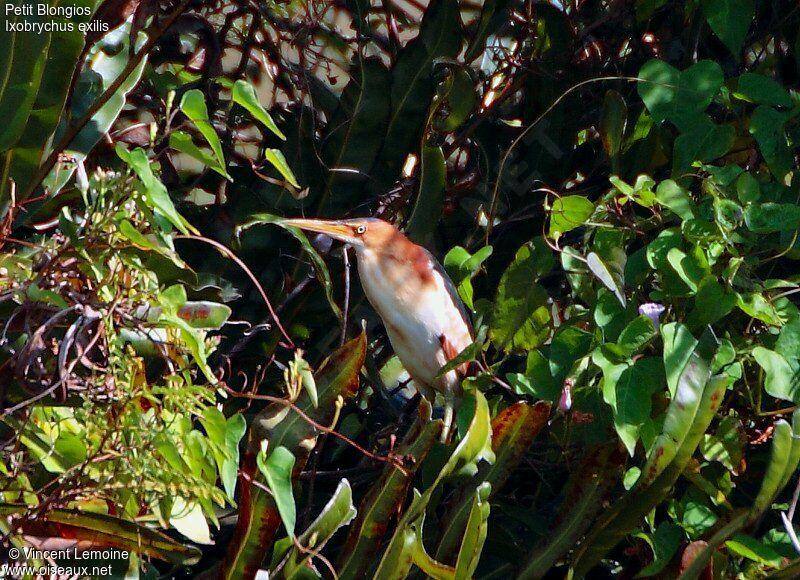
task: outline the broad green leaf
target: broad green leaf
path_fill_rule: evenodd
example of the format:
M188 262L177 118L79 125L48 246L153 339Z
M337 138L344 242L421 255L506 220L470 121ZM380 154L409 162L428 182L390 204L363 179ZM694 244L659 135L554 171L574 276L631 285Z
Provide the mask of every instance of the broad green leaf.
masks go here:
M390 112L391 76L383 63L376 59L356 59L351 67L351 79L342 92L339 106L329 122L322 152L322 157L329 171L323 199L319 202L321 212L359 198L357 194L366 182L381 148Z
M493 487L489 482L483 481L475 492L475 496L468 516L463 538L456 562L454 578L471 578L479 562L488 531L488 519L490 511L489 496Z
M485 246L471 255L467 250L460 246L454 246L445 256L443 260L443 264L455 285L459 295L469 309L474 311L472 279L478 272L483 262L491 256L493 250L492 246Z
M700 282L695 299L695 308L690 312L687 321L694 327L699 327L714 323L725 317L737 305L737 294L729 289L723 287L714 276L708 275Z
M547 302L548 296L545 290L535 282L540 276L552 268L553 260L550 249L540 240L521 246L513 262L502 275L499 285L489 332L491 340L499 347L507 351L531 350L544 342L549 335L551 318Z
M184 536L194 542L200 544L210 545L214 543L211 538L208 523L204 515L201 507L199 503L194 503L188 504L182 497L175 497L171 512L169 516L169 524Z
M768 546L752 537L738 533L734 538L725 542L725 547L731 552L738 555L761 564L766 565L772 568L778 568L782 566L783 562L783 557Z
M517 402L500 412L492 421L492 448L495 454L495 462L490 465L483 463L470 482L461 487L453 501L446 517L436 553L437 560L444 562L452 561L458 552L466 529L469 525L469 518L474 506L475 495L486 482L491 485L491 493L498 492L522 460L540 431L546 425L551 407L548 403L540 402L534 405Z
M445 117L436 116L433 121L434 130L444 133L450 133L463 124L472 113L478 103L473 80L469 73L464 68L448 67L447 77L437 88L434 104L439 110L445 112Z
M728 470L737 472L742 459L745 440L741 422L736 416L726 416L720 422L714 434L705 434L699 449L707 461L717 461L723 464Z
M783 86L771 78L763 75L749 72L745 72L738 78L736 96L757 104L786 107L790 107L792 103L789 93Z
M410 215L406 232L411 240L421 244L428 243L441 217L446 185L446 163L441 147L429 145L424 145L422 149L419 188L414 206Z
M280 130L268 112L264 108L259 101L254 88L247 80L239 79L234 83L232 91L232 97L233 101L248 111L255 119L259 121L265 126L274 134L283 140L287 140L285 136Z
M549 236L558 239L562 234L584 225L586 221L594 211L594 204L585 197L573 195L574 196L563 196L555 199L550 210L550 215Z
M264 477L273 497L285 528L290 535L294 535L296 520L296 510L292 487L292 472L295 462L295 458L291 451L282 446L278 446L266 456L262 450L257 457L257 464L261 473Z
M269 440L269 451L283 446L295 456L295 472L299 473L306 463L318 435L317 428L285 404L273 403L257 415L251 425L247 452L243 460L240 480L239 517L233 541L229 543L227 553L219 577L230 580L254 576L264 560L264 544L271 543L282 519L273 497L252 482L256 481L263 485L256 463L262 440ZM319 424L330 425L337 413L337 401L346 402L354 397L358 388L358 379L366 351L366 338L363 333L333 352L315 374L319 403L315 409L305 390L294 404Z
M530 554L521 568L520 578L541 579L564 556L572 549L600 512L609 493L619 483L626 456L614 441L614 444L596 445L587 449L577 468L571 472L569 479L566 483L565 492L563 518L556 522Z
M682 72L663 61L654 59L643 64L638 76L643 79L637 86L639 94L656 122L668 119L682 129L687 128L688 120L694 119L707 108L722 85L724 78L721 68L716 62L706 60L698 62Z
M655 337L657 333L652 321L648 316L640 315L625 327L618 339L616 344L620 347L624 355L629 357L637 353Z
M638 577L648 577L656 575L664 570L678 550L684 537L684 533L679 526L671 522L665 521L659 524L652 536L638 535L637 536L645 539L650 546L653 552L653 561L639 572Z
M659 184L656 190L656 200L662 205L668 208L682 219L686 220L694 218L696 209L693 201L688 191L680 186L673 180L665 180Z
M793 231L800 228L800 207L794 204L768 203L754 203L750 204L745 208L744 215L745 223L750 230L756 233L769 233L783 231Z
M792 153L789 147L784 129L785 123L797 113L793 111L787 112L780 112L770 106L760 105L750 117L749 130L755 139L764 158L771 172L777 179L782 180L793 167Z
M693 119L684 121L687 126L675 140L673 152L673 162L674 174L681 174L689 169L692 164L697 161L703 162L715 160L726 154L733 145L736 133L734 127L730 125L718 125L714 123L705 115L698 115Z
M745 39L755 13L754 0L702 0L701 5L709 25L715 34L739 61Z
M800 369L800 365L796 359L791 363L779 353L757 345L753 350L753 357L766 374L764 385L766 392L776 398L800 404Z
M484 52L486 41L494 29L500 26L504 21L504 13L505 9L508 4L508 0L488 0L482 3L480 18L474 34L466 50L464 60L468 63L473 61Z
M420 24L419 34L400 51L391 72L391 111L385 128L383 146L374 171L380 184L388 185L397 178L408 153L415 150L423 130L426 117L435 89L434 78L434 62L440 58L456 58L462 47L462 35L459 5L456 0L434 0L428 4Z

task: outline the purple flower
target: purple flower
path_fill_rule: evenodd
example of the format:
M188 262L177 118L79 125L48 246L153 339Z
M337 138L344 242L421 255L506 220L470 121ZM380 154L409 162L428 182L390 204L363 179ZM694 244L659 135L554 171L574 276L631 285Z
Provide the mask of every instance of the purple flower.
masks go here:
M640 315L648 316L652 322L656 330L659 330L660 317L666 309L663 305L656 303L645 303L640 305L638 310Z

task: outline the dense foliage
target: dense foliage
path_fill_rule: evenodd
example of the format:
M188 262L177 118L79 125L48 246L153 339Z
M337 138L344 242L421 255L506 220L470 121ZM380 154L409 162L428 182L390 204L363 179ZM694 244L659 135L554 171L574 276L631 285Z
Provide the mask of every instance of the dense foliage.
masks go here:
M800 546L792 526L800 449L800 239L800 114L800 12L793 2L750 0L555 2L447 0L241 3L77 0L111 29L105 34L80 32L14 33L0 47L1 78L0 287L0 484L3 542L20 546L58 538L130 549L136 556L117 564L117 574L252 577L262 568L279 578L662 577L795 577L800 566ZM282 217L377 216L394 223L440 258L470 313L477 338L447 368L474 361L451 444L440 443L439 409L408 399L407 377L363 294L347 250L283 224Z

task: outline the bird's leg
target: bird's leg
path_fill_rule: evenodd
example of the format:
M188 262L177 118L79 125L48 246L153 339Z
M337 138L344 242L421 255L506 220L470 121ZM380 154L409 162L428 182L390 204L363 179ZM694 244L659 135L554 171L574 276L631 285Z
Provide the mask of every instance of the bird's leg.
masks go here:
M440 436L440 441L445 444L449 443L450 439L450 434L452 429L454 416L454 402L451 393L447 392L444 397L443 429Z

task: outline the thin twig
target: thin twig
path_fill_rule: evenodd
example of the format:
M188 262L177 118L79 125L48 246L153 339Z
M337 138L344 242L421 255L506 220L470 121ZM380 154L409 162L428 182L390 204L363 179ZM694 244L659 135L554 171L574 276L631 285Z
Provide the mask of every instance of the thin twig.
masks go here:
M210 244L222 253L226 257L231 259L245 272L257 289L261 296L273 320L283 336L287 340L289 348L295 348L295 345L284 328L272 306L271 303L262 286L247 265L232 252L229 248L217 241L203 236L188 234L180 234L175 236L177 239L190 239L204 242Z

